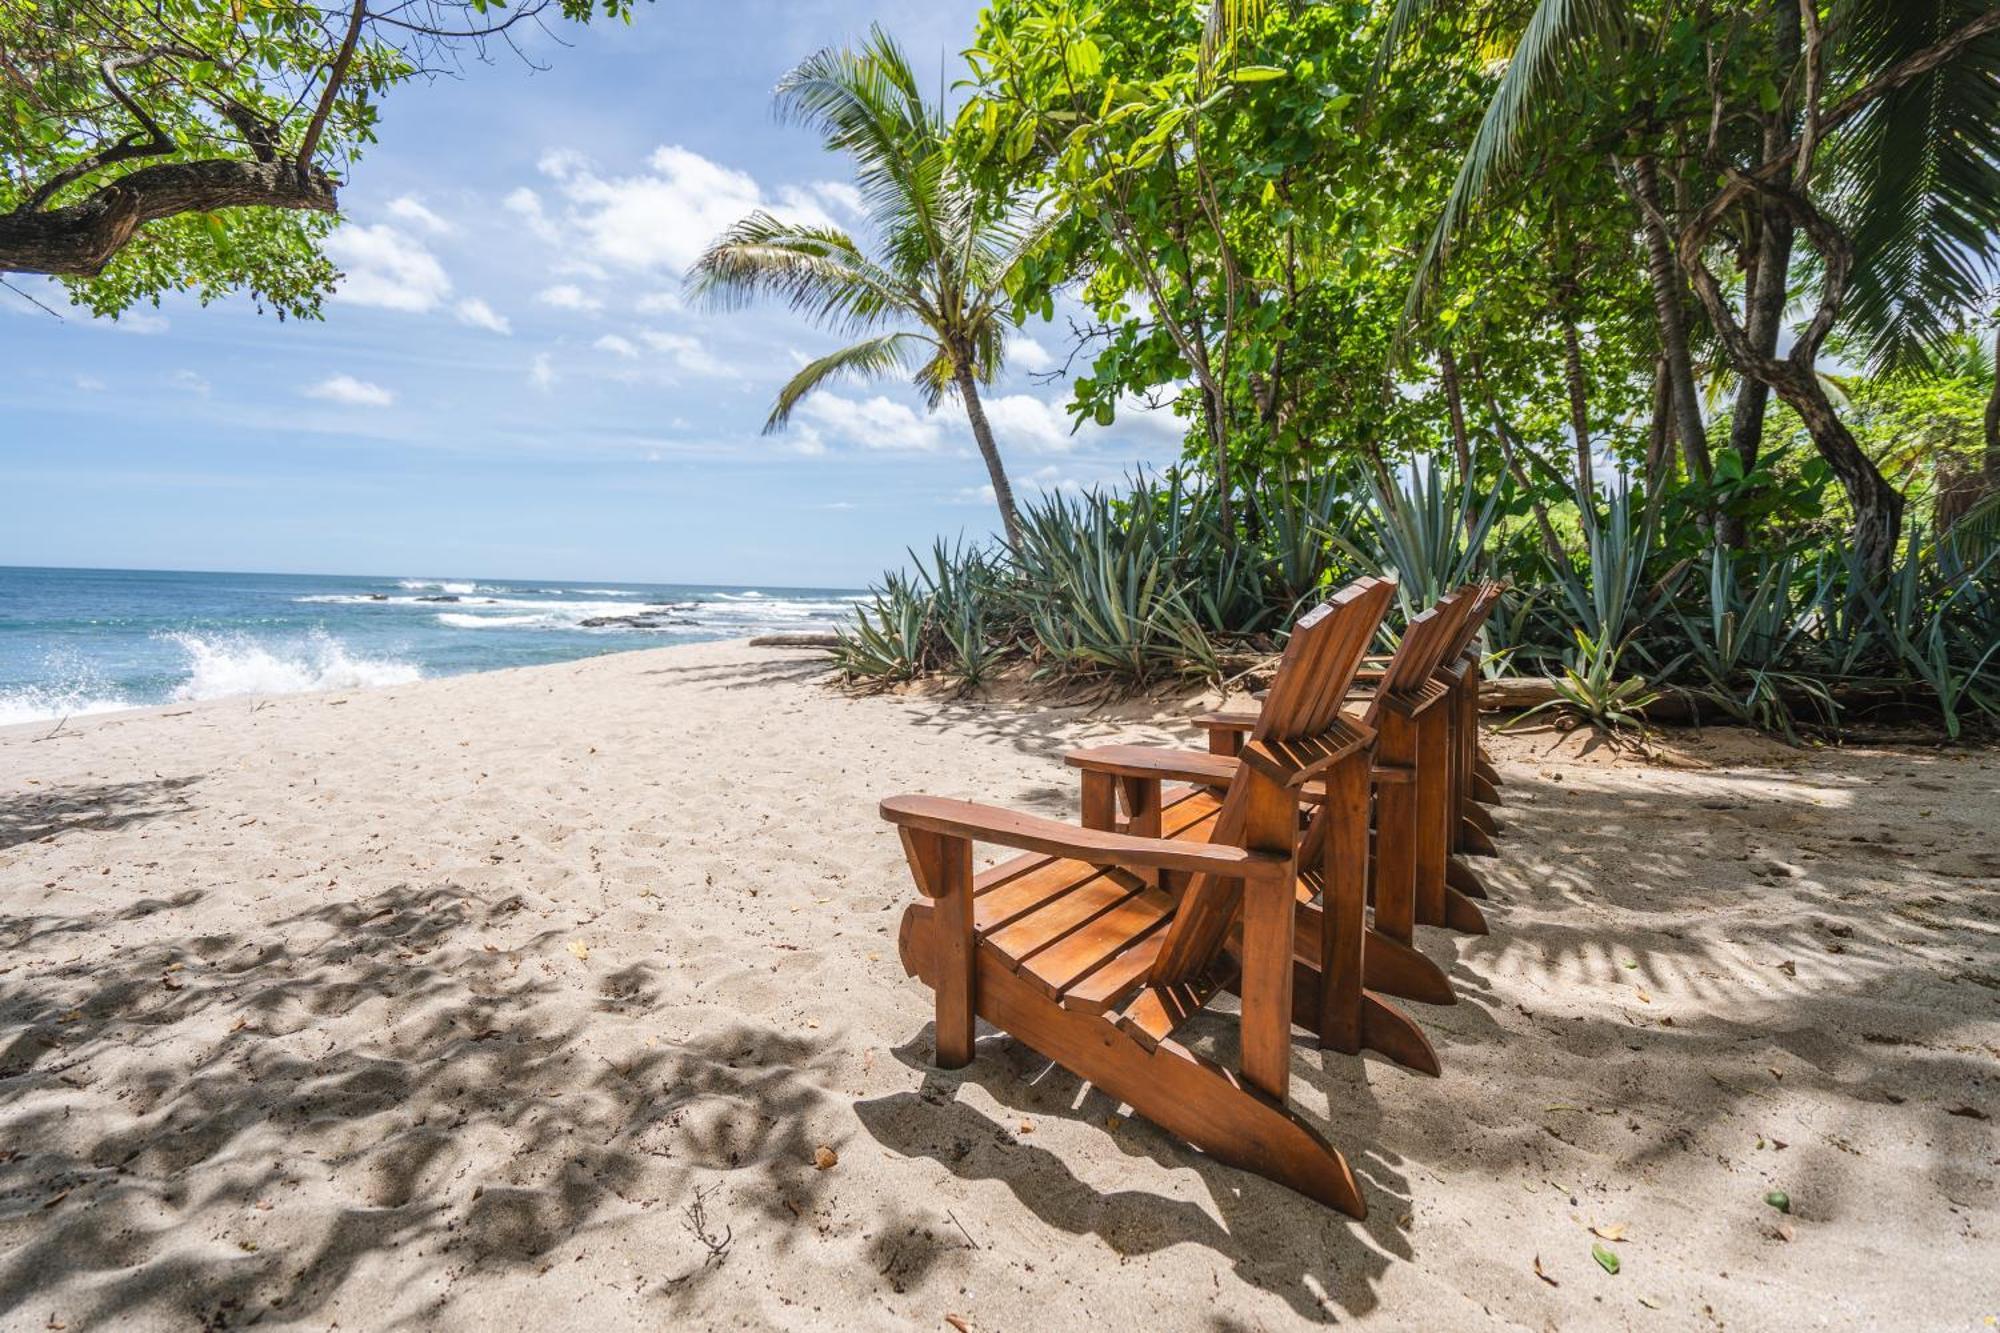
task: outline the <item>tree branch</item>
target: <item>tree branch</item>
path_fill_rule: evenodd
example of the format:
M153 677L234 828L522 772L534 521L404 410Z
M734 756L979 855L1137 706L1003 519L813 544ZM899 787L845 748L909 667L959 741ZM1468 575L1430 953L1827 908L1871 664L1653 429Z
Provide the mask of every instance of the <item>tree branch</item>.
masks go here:
M336 212L336 181L322 170L290 163L208 160L143 167L104 186L76 204L48 210L0 214L0 272L24 272L95 277L143 224L175 215L234 207L260 207L325 212Z
M351 62L367 15L367 0L355 0L345 36L329 71L328 80L304 135L295 162L301 170L308 168Z
M117 70L141 66L168 52L163 47L100 61L99 71L107 87L117 101L144 129L123 135L116 143L89 155L56 174L29 195L16 211L31 212L39 209L66 186L109 165L141 157L161 155L175 151L176 143L123 87L117 77Z

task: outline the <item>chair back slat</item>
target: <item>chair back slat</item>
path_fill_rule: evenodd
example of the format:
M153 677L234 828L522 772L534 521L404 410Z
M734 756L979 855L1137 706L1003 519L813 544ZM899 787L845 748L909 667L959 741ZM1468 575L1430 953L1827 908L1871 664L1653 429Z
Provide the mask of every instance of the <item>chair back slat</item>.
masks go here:
M1289 742L1320 735L1339 719L1338 702L1346 693L1389 602L1393 587L1382 579L1358 580L1301 618L1294 626L1252 735L1253 742ZM1159 983L1187 980L1207 972L1220 953L1240 904L1241 883L1199 874L1185 888L1150 978ZM1231 783L1210 833L1211 843L1244 846L1253 782L1269 782L1245 766ZM1296 798L1284 795L1288 809Z

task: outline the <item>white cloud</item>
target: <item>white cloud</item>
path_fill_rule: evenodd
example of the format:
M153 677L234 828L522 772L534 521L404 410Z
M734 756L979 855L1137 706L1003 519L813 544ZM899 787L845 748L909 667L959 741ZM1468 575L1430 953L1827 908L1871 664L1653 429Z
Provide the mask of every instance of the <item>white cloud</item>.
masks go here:
M528 378L530 385L537 390L546 393L552 389L558 378L554 370L550 356L546 353L538 353L532 360Z
M629 359L636 359L640 354L638 347L627 338L614 334L607 334L597 339L593 345L596 349L604 351Z
M426 313L437 307L451 292L451 281L442 266L421 241L388 224L362 225L350 223L336 229L325 241L325 250L345 272L335 292L335 299L353 304L416 313Z
M1033 338L1017 333L1007 341L1007 357L1014 366L1028 372L1046 371L1055 364L1054 358L1049 351Z
M941 451L948 444L937 417L921 415L911 408L879 394L863 401L825 392L812 395L801 403L795 415L815 431L813 438L833 437L871 450L933 452Z
M778 197L785 206L801 210L817 210L823 205L857 218L864 215L863 197L856 187L846 182L830 181L819 181L803 187L789 186L779 188Z
M583 313L595 313L603 308L603 300L585 292L574 284L564 283L545 288L535 296L537 301L555 308Z
M395 393L381 386L343 373L334 375L304 389L305 396L352 406L383 408L391 406L395 400Z
M739 373L735 368L715 357L700 340L692 336L648 329L641 331L640 338L653 350L667 355L680 370L695 375L723 378L737 378Z
M540 167L554 183L566 206L559 231L576 239L584 256L613 269L680 271L692 263L715 236L749 213L762 208L790 221L827 224L832 221L821 201L845 206L839 183L829 183L767 195L753 177L677 145L662 145L649 156L645 170L629 176L602 178L577 154L561 149L544 155ZM536 227L558 230L534 191L521 189L508 197L507 206Z
M685 310L685 304L677 293L669 291L658 291L641 296L634 304L634 308L638 313L647 315L678 314Z
M154 311L140 310L129 310L115 317L112 327L117 331L140 335L152 335L166 332L171 324L167 317Z
M1074 449L1079 441L1071 432L1071 419L1062 407L1027 394L1012 394L984 399L984 406L996 440L1002 450L1023 450L1039 453L1066 453Z
M80 374L74 377L73 383L78 390L86 392L101 392L108 386L104 380L95 376Z
M522 219L531 234L547 242L554 242L558 237L558 232L546 214L539 195L532 189L520 186L508 194L503 201L503 207Z
M511 323L506 317L494 311L488 303L478 298L467 298L456 305L454 312L459 322L475 327L482 328L501 335L511 335Z
M205 398L211 393L211 384L194 370L182 369L174 372L170 378L172 383L177 387Z
M404 195L391 200L385 210L392 216L411 223L434 235L444 235L455 231L454 225L429 208L413 195Z

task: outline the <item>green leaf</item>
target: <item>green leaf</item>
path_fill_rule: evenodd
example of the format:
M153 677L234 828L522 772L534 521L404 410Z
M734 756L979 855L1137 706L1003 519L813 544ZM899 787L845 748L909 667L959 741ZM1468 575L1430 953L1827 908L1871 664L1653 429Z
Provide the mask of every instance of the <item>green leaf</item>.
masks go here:
M1616 1253L1601 1244L1593 1243L1592 1248L1592 1255L1596 1262L1610 1275L1617 1275L1620 1270L1620 1260Z
M1232 79L1239 84L1250 84L1267 82L1287 77L1288 71L1280 67L1264 65L1239 65L1232 72Z
M1787 1214L1791 1213L1791 1202L1787 1193L1781 1190L1771 1190L1764 1197L1764 1201L1771 1207L1782 1213Z

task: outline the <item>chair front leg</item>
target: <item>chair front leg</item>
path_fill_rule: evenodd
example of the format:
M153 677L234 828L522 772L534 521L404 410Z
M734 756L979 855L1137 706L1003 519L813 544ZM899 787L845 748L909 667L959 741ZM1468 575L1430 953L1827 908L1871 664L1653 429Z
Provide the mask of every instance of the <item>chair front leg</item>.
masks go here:
M1280 1101L1287 1096L1290 1071L1294 976L1293 959L1296 904L1294 881L1247 883L1242 902L1243 940L1241 970L1238 988L1241 1004L1240 1033L1242 1076L1246 1082Z
M919 892L935 901L933 934L936 1013L936 1064L943 1069L961 1068L972 1060L976 1021L976 969L973 898L972 845L970 840L903 826L898 829Z

